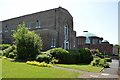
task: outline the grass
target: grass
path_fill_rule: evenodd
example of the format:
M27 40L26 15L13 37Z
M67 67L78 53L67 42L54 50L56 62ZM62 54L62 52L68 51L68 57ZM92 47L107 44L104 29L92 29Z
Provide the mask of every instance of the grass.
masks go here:
M89 72L97 72L97 73L101 71L103 68L104 67L98 67L92 66L89 64L77 64L79 65L75 64L56 64L56 66L58 66L62 67L75 69Z
M2 60L0 60L0 80L2 77ZM1 56L0 55L0 57L1 57Z
M50 67L52 68L45 67L41 67L25 64L27 63L19 62L12 62L8 60L3 59L0 59L0 61L2 60L2 77L5 78L75 78L81 74L81 73L69 71L67 70L63 70L54 68Z

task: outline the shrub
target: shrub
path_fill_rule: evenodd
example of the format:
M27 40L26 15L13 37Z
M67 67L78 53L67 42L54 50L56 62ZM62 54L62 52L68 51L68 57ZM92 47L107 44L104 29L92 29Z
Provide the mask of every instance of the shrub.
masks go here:
M49 50L45 53L50 53L52 56L53 57L56 59L58 59L58 63L67 64L72 64L85 63L90 63L93 59L93 57L91 53L88 49L83 49L77 50L79 49L73 50L68 50L68 51L61 48L54 48Z
M48 54L44 54L46 53L37 55L36 60L40 62L46 61L44 62L49 63L51 61L52 57L52 55Z
M52 56L53 57L58 60L58 63L64 63L65 61L65 59L69 53L67 50L60 48L54 48L47 51L48 54L49 52Z
M89 49L85 48L81 48L83 49L79 49L80 55L81 64L82 63L88 63L89 64L93 59L92 53L91 53Z
M3 55L3 51L1 49L0 51L0 56L2 56Z
M36 60L36 61L49 63L53 64L58 62L58 60L53 57L50 53L45 52L41 52L41 54L37 55Z
M109 68L109 65L105 59L101 59L99 63L99 65L105 68Z
M37 54L39 53L42 48L42 40L40 36L39 38L39 34L38 36L34 31L29 31L28 28L27 28L25 23L23 22L22 24L18 25L18 29L14 32L13 36L15 40L15 42L17 49L16 47L17 53L17 59L28 60L34 60L35 59Z
M104 59L108 62L112 62L112 59L110 58L106 58Z
M105 63L107 64L104 64L104 68L109 68L110 67L109 63Z
M59 54L65 54L70 53L66 50L61 48L54 48L47 51L47 53L49 53L55 57L58 57Z
M80 63L81 59L80 61L80 54L78 50L68 50L69 52L69 54L66 54L65 58L64 56L64 63L71 64L76 64Z
M15 46L9 46L8 48L3 50L3 56L4 56L8 57L10 52L12 52L15 48Z
M16 54L14 52L10 52L8 56L8 58L13 58L11 59L15 58Z
M11 46L10 44L0 44L0 49L3 50Z
M102 66L104 67L104 64L106 64L106 60L104 59L100 59L98 63L100 63L97 65Z
M95 58L91 63L92 66L100 66L106 68L110 67L109 66L109 65L106 61L105 59L97 58Z
M91 63L92 66L99 66L100 58L94 58L94 59Z
M26 63L28 64L37 66L42 67L52 67L52 65L50 64L44 63L46 62L40 62L42 63L35 61L27 61Z
M58 63L58 60L53 57L52 57L51 61L48 63L53 64Z
M99 57L100 58L104 58L104 57L102 53L96 53L95 55Z

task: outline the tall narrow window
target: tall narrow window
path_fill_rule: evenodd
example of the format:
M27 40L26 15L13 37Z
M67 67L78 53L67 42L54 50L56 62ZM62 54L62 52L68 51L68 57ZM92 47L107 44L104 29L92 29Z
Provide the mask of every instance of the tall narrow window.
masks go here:
M36 24L36 28L41 28L40 25L40 20L37 20Z
M69 49L69 42L68 37L69 39L68 34L68 25L66 23L64 26L64 49Z
M28 29L31 29L31 22L27 22L26 27L27 25Z
M52 48L56 47L56 39L52 38L51 43L51 48Z

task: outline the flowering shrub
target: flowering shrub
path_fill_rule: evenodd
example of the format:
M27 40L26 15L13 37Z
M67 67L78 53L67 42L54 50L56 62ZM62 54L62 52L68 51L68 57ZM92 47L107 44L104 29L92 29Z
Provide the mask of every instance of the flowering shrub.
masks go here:
M32 65L42 67L52 67L52 65L50 64L44 63L46 62L40 62L42 63L35 61L28 61L25 63Z

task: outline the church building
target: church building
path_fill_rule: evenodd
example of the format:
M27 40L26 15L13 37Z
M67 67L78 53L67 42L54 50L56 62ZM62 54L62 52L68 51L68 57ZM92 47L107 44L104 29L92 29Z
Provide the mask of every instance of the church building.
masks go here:
M66 49L72 49L76 48L76 31L73 30L73 18L71 14L65 9L61 7L57 7L59 8L56 8L48 10L35 13L22 16L13 18L11 19L5 20L0 23L1 26L2 24L2 42L5 43L12 43L10 44L14 43L14 40L12 36L13 32L13 31L17 29L17 25L23 23L21 22L25 22L29 30L34 30L37 34L41 36L43 43L43 50L47 50L55 47L60 47Z

